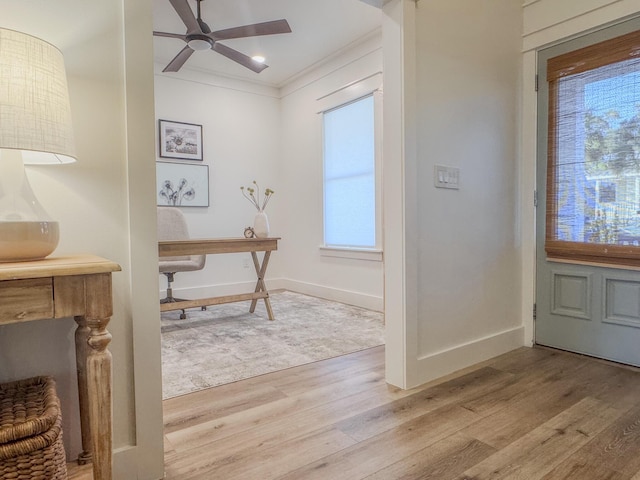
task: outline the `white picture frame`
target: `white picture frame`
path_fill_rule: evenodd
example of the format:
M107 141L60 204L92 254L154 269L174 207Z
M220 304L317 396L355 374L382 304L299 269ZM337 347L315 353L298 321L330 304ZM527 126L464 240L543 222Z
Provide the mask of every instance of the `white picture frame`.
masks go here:
M157 162L156 182L157 182L157 206L194 207L209 207L209 172L208 165L202 165L185 163Z

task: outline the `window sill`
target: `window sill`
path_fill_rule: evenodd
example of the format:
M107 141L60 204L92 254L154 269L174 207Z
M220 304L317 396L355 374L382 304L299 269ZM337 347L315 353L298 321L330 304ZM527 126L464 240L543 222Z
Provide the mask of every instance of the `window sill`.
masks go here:
M321 256L330 257L370 261L383 262L383 251L379 249L340 247L321 246L319 248Z

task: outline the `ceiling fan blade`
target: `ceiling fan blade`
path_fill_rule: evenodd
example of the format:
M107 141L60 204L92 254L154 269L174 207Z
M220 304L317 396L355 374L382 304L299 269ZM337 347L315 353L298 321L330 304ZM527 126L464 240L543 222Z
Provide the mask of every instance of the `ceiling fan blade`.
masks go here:
M255 73L259 73L263 70L269 66L262 63L256 61L238 51L217 42L213 44L212 49L224 56L234 61L255 72Z
M257 36L287 33L292 31L286 19L280 19L282 20L277 20L231 28L217 31L210 33L208 36L214 40L222 40Z
M188 46L185 46L163 70L163 72L177 72L184 64L189 58L193 53L195 51Z
M180 39L186 42L186 35L182 34L177 34L173 33L163 32L154 31L153 34L155 36L165 37L176 38Z
M201 33L200 26L193 12L189 6L188 0L169 0L169 1L176 11L187 28L187 33L190 34L197 33Z

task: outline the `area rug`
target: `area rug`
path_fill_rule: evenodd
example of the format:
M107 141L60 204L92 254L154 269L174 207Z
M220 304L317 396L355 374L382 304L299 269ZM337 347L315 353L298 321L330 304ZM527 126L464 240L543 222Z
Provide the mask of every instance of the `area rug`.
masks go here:
M162 343L163 399L170 398L203 389L260 375L381 345L384 343L382 313L287 291L270 293L275 320L269 322L264 304L261 300L254 314L248 313L250 301L209 307L207 311L187 310L187 320L179 320L180 311L162 313Z

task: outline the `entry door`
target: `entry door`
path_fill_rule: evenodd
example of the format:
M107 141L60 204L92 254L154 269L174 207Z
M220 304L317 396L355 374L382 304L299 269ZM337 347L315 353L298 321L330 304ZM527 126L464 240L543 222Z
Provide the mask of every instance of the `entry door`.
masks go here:
M548 81L548 72L552 77L560 59L564 60L587 46L640 30L640 22L636 20L539 52L538 83L537 264L535 342L539 344L633 365L640 366L640 137L640 108L619 106L620 91L639 98L631 102L640 104L640 62L631 68L636 72L596 71L577 75L573 86ZM564 83L573 75L571 66L558 74ZM573 117L574 126L559 126L569 117ZM548 218L547 205L551 203L552 219ZM619 252L618 258L607 257L612 251ZM552 165L553 173L548 172L548 163ZM550 106L549 97L557 99Z

